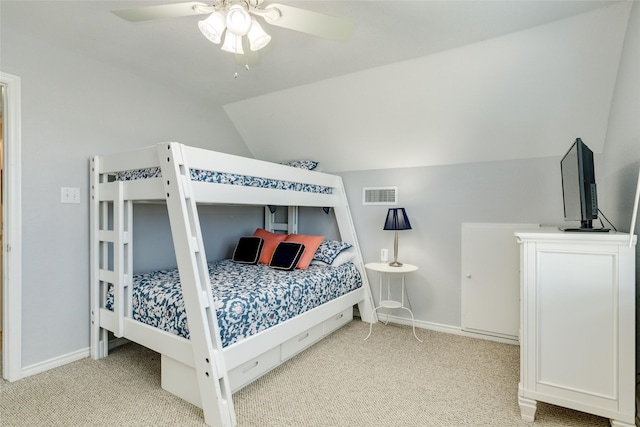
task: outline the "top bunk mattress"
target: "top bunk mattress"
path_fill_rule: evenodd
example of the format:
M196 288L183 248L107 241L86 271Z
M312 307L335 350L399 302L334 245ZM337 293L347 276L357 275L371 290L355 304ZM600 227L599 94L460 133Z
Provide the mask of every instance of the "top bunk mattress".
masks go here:
M336 267L312 265L306 270L282 271L260 264L256 265L238 264L229 259L208 263L213 296L223 348L294 317L362 286L362 277L353 263L346 263ZM189 339L189 330L179 278L178 269L173 269L133 275L133 319ZM113 293L110 285L105 306L109 310L113 310Z
M263 178L253 176L197 169L190 169L190 177L192 181L220 184L235 185L264 188L283 190L307 192L321 194L333 194L333 188L326 186L282 180ZM115 173L114 178L117 181L129 181L141 179L156 178L163 176L159 167L153 167L151 168L129 170Z

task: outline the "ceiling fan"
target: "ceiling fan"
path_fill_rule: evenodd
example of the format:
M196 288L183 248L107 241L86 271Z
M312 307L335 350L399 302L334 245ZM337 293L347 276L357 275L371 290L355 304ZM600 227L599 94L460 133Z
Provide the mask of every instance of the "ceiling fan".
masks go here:
M354 24L349 20L277 3L264 4L262 0L217 0L212 5L199 2L185 2L136 8L113 10L112 13L128 21L134 22L194 15L210 15L198 23L199 29L206 38L214 43L219 44L224 40L221 50L244 55L246 46L252 51L256 51L267 45L272 38L262 28L255 17L262 18L268 24L285 28L337 41L345 40L353 30Z

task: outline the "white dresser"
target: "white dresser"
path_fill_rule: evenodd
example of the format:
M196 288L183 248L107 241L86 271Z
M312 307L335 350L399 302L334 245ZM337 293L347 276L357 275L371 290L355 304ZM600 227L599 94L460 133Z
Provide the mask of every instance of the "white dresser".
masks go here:
M521 360L519 394L519 403L523 419L533 421L535 416L537 400L609 418L613 427L635 427L635 236L630 247L628 233L567 233L552 228L533 232L524 231L515 233L521 249L521 272L520 325Z

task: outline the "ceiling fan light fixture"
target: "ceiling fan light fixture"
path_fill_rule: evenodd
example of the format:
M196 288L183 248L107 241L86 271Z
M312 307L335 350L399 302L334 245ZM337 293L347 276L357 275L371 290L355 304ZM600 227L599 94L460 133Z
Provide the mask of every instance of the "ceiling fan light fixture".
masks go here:
M242 36L246 35L249 31L253 22L249 13L243 6L238 4L234 4L228 9L226 17L226 26L229 31L238 36Z
M234 34L228 30L225 34L224 42L221 49L228 52L236 54L244 54L242 43L242 36Z
M251 23L251 27L247 35L249 42L250 49L253 51L261 50L264 47L270 42L271 38L263 29L255 18L252 17Z
M202 34L210 41L216 44L220 43L222 39L222 35L225 29L225 18L223 14L219 12L215 12L205 19L198 22L198 26Z
M270 5L267 5L264 9L260 9L259 15L263 17L267 23L272 24L276 21L281 18L282 14L280 10L274 6Z

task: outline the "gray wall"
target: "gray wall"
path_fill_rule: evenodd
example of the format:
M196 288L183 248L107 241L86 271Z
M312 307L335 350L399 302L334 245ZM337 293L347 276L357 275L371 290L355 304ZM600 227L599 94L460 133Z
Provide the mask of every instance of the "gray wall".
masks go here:
M339 239L339 233L333 209L331 209L327 215L321 208L310 208L300 207L299 211L298 230L300 234L319 235L323 235L327 239Z
M1 71L21 77L22 101L22 237L23 241L22 324L22 367L88 348L89 342L89 257L88 160L90 155L110 153L149 145L164 141L178 141L192 145L240 155L251 155L223 111L195 98L137 76L112 68L109 64L83 57L45 42L15 35L3 28L0 48L2 55ZM79 205L59 203L61 186L81 188L81 201Z
M157 269L175 268L177 264L173 247L172 239L167 210L165 204L134 204L133 253L134 273L150 271ZM253 234L256 227L262 226L264 218L264 211L262 207L248 206L222 206L200 205L198 210L206 253L208 260L215 260L231 257L236 244L239 237Z
M446 166L394 169L342 173L365 262L378 261L381 248L389 248L391 258L393 250L393 232L382 230L388 206L362 206L362 187L398 185L399 206L406 209L412 226L411 230L399 232L399 260L419 266L417 273L406 276L410 301L417 321L460 327L460 273L461 223L470 222L562 224L563 219L559 164L558 158L492 162ZM370 275L371 283L377 283L377 278ZM402 316L406 313L393 313Z
M191 94L184 94L90 58L81 57L46 42L18 36L3 29L1 41L2 71L22 77L23 219L23 367L87 348L89 340L88 231L88 157L171 140L209 149L249 156L249 151L224 112ZM362 186L399 185L400 204L407 209L414 229L400 233L400 259L420 266L418 273L407 277L409 289L417 320L453 326L460 326L460 226L462 222L532 222L557 225L563 222L557 157L535 159L343 173L347 192L365 260L378 260L380 247L392 249L393 234L382 230L386 207L361 206ZM628 195L632 194L640 161L638 66L639 6L634 4L614 97L604 154L597 159L602 208L622 230L630 221L631 202ZM230 251L237 236L250 233L263 213L259 210L237 211L232 207L211 212L212 222L204 221L209 259ZM155 239L167 239L166 231L154 235L152 230L165 230L166 216L154 206L136 209L153 233L145 233L135 250L156 245ZM327 222L332 218L317 210L309 212L300 220L300 232L329 235L336 232ZM172 252L157 254L147 253L136 260L136 270L166 266L175 262ZM81 205L60 205L61 186L81 188ZM224 235L216 225L224 222L234 225Z
M605 174L604 178L599 186L602 190L601 207L610 217L611 221L617 225L621 231L628 232L630 228L634 197L640 163L640 78L640 10L640 5L635 1L631 14L620 64L616 87L613 99L605 147L603 170ZM636 225L635 234L640 233L640 225Z
M134 273L146 272L158 269L175 268L177 264L175 255L167 210L164 204L139 203L134 205L133 250L133 263ZM257 227L262 227L264 222L264 206L249 206L199 205L198 210L207 259L211 261L231 257L239 237L252 235ZM322 235L329 239L339 239L339 234L334 214L332 210L327 214L320 208L303 208L299 208L298 232L301 234ZM286 221L286 209L279 207L277 221Z
M613 100L607 135L604 160L606 177L603 187L602 208L622 231L628 232L632 220L633 200L640 167L640 78L640 9L640 4L634 2L630 18ZM640 250L636 249L636 307L640 308ZM637 318L636 331L637 335L636 345L640 347L640 317ZM640 212L636 218L635 235L640 234ZM636 364L640 368L640 351L636 350Z
M378 261L381 248L393 249L393 233L381 230L388 206L362 206L362 187L397 185L399 189L399 206L407 209L413 229L400 232L399 259L417 265L418 273L407 276L409 292L416 319L421 321L460 327L460 229L462 222L517 223L536 223L555 226L564 224L559 164L560 156L536 159L464 164L448 166L388 169L342 173L365 261ZM620 231L629 231L635 189L640 163L640 76L640 5L634 3L619 69L603 153L596 153L596 172L601 210ZM573 140L566 140L567 150ZM393 313L403 317L403 312ZM575 136L581 136L578 128ZM640 232L640 224L635 231Z

